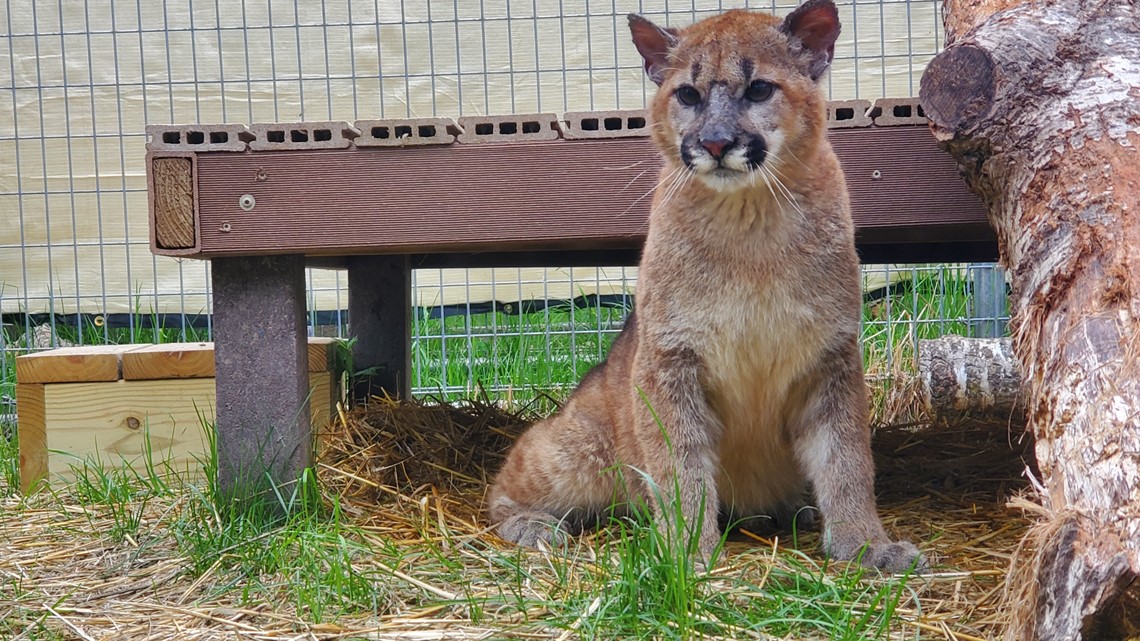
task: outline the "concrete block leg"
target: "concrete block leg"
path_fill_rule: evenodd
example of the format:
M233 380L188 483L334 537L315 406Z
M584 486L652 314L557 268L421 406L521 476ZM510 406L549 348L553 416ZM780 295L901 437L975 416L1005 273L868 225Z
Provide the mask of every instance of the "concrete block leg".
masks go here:
M216 425L219 490L242 505L261 503L278 504L273 484L286 499L293 494L293 484L311 463L312 433L309 404L308 364L305 319L304 260L302 256L219 258L212 261L216 379Z
M405 399L411 395L411 336L412 316L410 260L408 256L355 256L348 260L349 309L348 313L349 333L355 340L353 347L353 367L359 375L354 378L353 390L356 401L362 402L373 394L381 395L385 393L394 398Z

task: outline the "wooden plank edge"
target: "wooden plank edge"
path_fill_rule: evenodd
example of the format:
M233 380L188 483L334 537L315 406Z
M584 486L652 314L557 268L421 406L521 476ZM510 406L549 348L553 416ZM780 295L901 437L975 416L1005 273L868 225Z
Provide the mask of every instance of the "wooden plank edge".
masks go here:
M17 417L18 460L21 492L25 495L29 495L41 487L47 476L48 463L45 397L45 385L37 383L16 383Z
M156 255L176 256L192 256L201 252L201 231L199 211L198 164L196 153L183 151L148 151L145 159L147 182L148 220L148 229L151 252ZM161 158L189 158L191 162L191 181L193 192L193 208L194 242L193 246L184 248L165 248L159 246L157 236L157 226L155 206L156 191L154 181L153 161Z
M138 349L144 346L137 344L120 345L77 346L60 348L27 354L16 357L16 368L17 382L25 383L104 382L118 380L121 376L121 358L123 353Z

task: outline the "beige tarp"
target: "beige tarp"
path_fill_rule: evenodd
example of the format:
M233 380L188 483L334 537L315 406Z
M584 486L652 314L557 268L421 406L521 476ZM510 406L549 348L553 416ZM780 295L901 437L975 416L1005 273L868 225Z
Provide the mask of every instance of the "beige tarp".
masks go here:
M0 56L0 311L121 313L126 311L197 312L206 309L207 273L203 263L152 257L147 244L143 130L147 123L203 123L314 120L623 108L641 107L649 90L626 31L625 13L636 10L661 23L684 24L741 2L637 0L401 0L269 2L265 0L74 1L8 0L0 9ZM840 2L844 29L829 82L833 99L914 95L921 70L942 43L937 2ZM551 271L485 270L421 273L420 304L454 303L472 299L560 298L622 289L620 270L584 270ZM321 310L345 306L343 274L313 271L311 306ZM786 13L794 3L755 3L751 6Z

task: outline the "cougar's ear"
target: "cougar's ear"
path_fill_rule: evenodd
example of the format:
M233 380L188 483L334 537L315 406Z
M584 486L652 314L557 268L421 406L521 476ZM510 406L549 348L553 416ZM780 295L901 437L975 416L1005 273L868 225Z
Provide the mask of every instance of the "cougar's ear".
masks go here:
M808 0L786 17L779 29L789 37L793 50L809 58L808 70L812 80L818 80L830 65L834 54L834 46L841 29L837 7L832 0Z
M644 67L647 74L654 83L661 85L664 80L668 66L668 59L670 51L676 47L679 42L679 33L674 29L659 27L640 15L631 13L628 17L633 42L644 61Z

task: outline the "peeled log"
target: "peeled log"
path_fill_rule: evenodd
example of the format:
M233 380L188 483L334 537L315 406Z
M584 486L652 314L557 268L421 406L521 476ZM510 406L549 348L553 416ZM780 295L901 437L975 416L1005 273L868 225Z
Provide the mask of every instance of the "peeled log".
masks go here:
M1140 175L1140 10L1134 0L945 0L944 14L949 46L929 64L921 83L921 99L935 135L957 160L965 181L987 204L1012 286L1011 304L1014 345L1029 397L1028 413L1044 488L1043 507L1051 516L1026 538L1031 557L1011 570L1010 589L1015 618L1007 637L1020 640L1124 639L1140 632L1140 417Z
M986 418L1015 423L1024 423L1025 401L1011 340L1007 338L970 338L950 335L935 339L919 340L917 344L918 391L923 411L929 417L952 419L967 415L973 418Z

